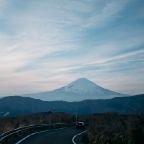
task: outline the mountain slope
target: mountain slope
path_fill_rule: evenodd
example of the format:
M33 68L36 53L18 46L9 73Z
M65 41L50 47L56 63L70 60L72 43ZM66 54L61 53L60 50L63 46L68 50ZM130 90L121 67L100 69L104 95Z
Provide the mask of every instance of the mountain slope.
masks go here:
M58 89L51 91L39 93L33 94L29 94L25 95L33 98L36 98L47 101L53 101L60 100L72 102L73 101L79 101L89 99L108 99L110 98L123 96L125 95L106 89L101 87L97 85L91 81L85 78L81 78L69 84L68 85Z
M30 114L40 112L46 112L50 111L59 112L64 112L74 114L78 113L79 114L90 114L94 113L111 112L130 113L139 113L143 112L144 114L144 95L136 95L138 96L120 97L104 100L87 100L79 102L73 102L55 101L51 102L38 100L38 99L29 98L27 97L13 96L2 98L0 100L0 112L7 113L5 112L9 112L10 114L10 116L21 115Z

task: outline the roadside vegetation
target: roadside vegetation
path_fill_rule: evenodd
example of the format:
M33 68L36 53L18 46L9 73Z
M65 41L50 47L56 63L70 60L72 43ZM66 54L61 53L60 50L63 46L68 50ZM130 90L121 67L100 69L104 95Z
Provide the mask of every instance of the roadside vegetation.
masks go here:
M39 113L31 115L15 117L11 118L10 117L4 118L0 118L0 133L15 129L16 128L30 125L43 124L51 124L49 125L56 123L72 123L74 118L73 117L73 116L68 114L62 113L45 112L43 113Z
M83 135L82 140L85 144L143 144L144 142L144 115L120 115L112 113L108 113L110 114L97 114L91 117L87 134Z

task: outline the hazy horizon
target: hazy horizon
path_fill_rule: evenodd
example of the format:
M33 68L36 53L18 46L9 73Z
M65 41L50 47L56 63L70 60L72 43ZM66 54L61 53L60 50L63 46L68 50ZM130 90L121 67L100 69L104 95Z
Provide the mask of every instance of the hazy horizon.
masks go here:
M79 78L84 77L89 79L99 85L105 88L118 92L131 95L144 93L144 29L144 1L138 0L55 0L26 0L22 1L18 0L0 0L0 96L17 95L46 91L55 89L65 85Z

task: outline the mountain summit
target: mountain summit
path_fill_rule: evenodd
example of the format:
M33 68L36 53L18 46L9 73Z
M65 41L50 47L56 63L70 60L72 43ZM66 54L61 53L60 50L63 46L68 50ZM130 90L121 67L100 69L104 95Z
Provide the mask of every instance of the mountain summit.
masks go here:
M81 78L61 88L51 91L44 92L40 93L32 94L28 94L25 96L29 96L35 98L36 98L47 101L59 101L57 100L66 101L80 101L88 99L108 99L110 98L123 96L125 95L109 90L104 88L85 78Z
M66 89L64 90L68 92L83 93L90 93L94 91L95 89L96 91L96 87L99 88L100 88L100 87L96 85L96 84L85 78L81 78L71 83L64 87Z

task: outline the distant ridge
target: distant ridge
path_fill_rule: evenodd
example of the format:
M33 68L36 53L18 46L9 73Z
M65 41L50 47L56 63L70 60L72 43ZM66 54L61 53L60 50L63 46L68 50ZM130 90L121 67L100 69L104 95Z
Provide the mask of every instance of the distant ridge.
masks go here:
M74 102L54 101L50 102L46 101L42 101L40 100L27 97L13 96L5 97L0 99L0 115L1 117L6 116L10 116L25 115L40 112L46 112L50 111L57 112L63 112L73 114L77 114L75 113L82 114L87 114L100 113L111 112L128 113L132 113L130 114L137 113L144 113L144 94L141 95L124 97L120 97L104 100L86 100L78 102Z
M106 89L85 78L80 78L65 86L55 90L32 94L27 94L24 96L30 96L28 97L36 98L47 101L53 101L60 100L72 102L73 101L80 101L88 99L107 99L115 97L127 96L126 95Z

